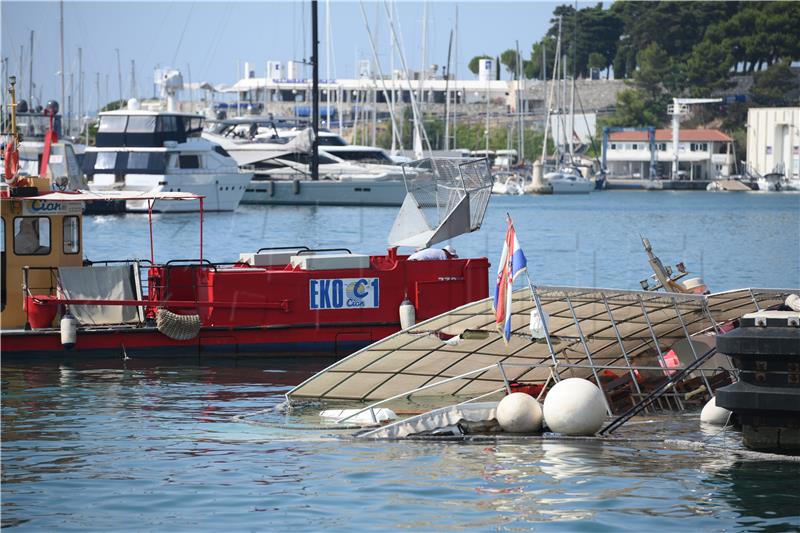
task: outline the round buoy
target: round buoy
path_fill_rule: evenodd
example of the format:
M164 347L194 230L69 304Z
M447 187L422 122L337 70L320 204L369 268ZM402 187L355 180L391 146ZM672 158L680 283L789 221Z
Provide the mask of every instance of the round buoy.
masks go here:
M601 428L606 416L606 409L603 394L596 385L584 379L578 378L569 378L559 382L550 390L545 398L543 412L545 422L551 431L572 436L593 435Z
M497 406L496 417L498 423L504 431L512 433L533 433L541 430L542 422L542 410L540 405L537 400L528 394L516 392L509 395L502 399Z
M731 411L722 407L717 406L715 397L712 397L705 405L702 410L700 417L701 422L710 424L723 426L727 424L730 418Z

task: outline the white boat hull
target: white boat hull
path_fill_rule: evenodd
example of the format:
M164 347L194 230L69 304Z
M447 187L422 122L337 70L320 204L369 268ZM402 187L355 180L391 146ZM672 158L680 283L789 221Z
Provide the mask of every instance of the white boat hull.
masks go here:
M594 183L588 179L570 174L552 173L548 173L545 177L545 181L552 187L552 194L589 194L595 187Z
M322 180L316 181L306 180L253 180L247 188L242 201L245 204L290 205L367 206L401 206L407 192L403 180Z
M204 196L204 211L233 211L240 203L252 175L239 172L227 173L195 173L158 175L144 174L126 174L124 186L116 188L113 184L113 175L96 174L89 187L91 191L100 192L114 191L119 192L132 191L153 193L165 191L175 191L186 192ZM155 212L190 212L199 210L199 202L182 201L178 202L172 201L158 202L152 207ZM126 211L143 212L148 210L147 201L126 201Z

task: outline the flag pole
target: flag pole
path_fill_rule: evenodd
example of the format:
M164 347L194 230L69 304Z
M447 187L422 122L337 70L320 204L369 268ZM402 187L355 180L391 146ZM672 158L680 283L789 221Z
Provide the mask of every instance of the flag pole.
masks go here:
M553 377L555 382L561 381L560 380L557 369L558 364L556 355L551 341L545 313L543 309L538 295L526 268L525 273L532 299L535 304L536 309L539 314L545 334L545 339L549 349L554 368Z

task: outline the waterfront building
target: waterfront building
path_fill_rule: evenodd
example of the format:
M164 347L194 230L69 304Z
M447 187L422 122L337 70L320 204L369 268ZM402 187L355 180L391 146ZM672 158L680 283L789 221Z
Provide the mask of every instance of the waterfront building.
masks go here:
M654 143L650 144L648 131L618 131L609 134L605 156L608 177L617 178L657 179L670 177L674 153L671 129L655 129ZM678 153L679 157L678 175L680 179L701 181L725 178L733 173L735 158L732 138L718 130L712 129L681 129L679 133ZM651 175L650 168L651 158L654 154L656 175Z
M780 107L778 108L752 108L748 109L747 130L747 162L749 167L762 175L773 173L783 174L788 178L800 178L800 107Z

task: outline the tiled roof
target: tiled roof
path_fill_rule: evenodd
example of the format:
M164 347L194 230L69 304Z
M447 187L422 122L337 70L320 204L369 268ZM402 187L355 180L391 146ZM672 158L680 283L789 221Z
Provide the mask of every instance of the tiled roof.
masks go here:
M690 142L731 142L732 138L718 130L714 129L681 129L679 132L679 141ZM612 141L642 141L647 142L649 134L645 131L620 131L618 132L612 132L608 138ZM672 129L656 129L655 134L656 142L668 142L672 140Z

